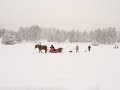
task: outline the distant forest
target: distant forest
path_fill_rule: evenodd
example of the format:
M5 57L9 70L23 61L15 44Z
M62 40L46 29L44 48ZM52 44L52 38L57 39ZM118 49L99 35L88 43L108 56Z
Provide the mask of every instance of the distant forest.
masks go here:
M12 31L4 29L0 29L0 38L2 38L1 42L4 44L12 44L19 43L24 41L25 42L37 42L41 40L45 40L49 42L72 42L70 43L75 42L92 42L94 41L99 43L100 44L113 44L117 42L120 42L120 31L116 30L117 29L113 27L103 28L99 28L95 30L92 30L88 32L86 31L82 32L74 30L69 31L61 30L54 28L44 28L40 27L37 25L32 25L34 26L26 27L20 27L17 32Z

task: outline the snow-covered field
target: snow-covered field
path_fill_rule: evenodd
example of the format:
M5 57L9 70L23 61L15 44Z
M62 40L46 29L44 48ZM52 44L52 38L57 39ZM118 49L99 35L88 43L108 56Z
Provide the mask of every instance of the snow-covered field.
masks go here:
M2 45L0 42L0 90L120 90L120 49L113 49L113 45L108 45L92 46L92 48L91 52L85 52L89 43L53 43L42 42L42 44L46 44L49 48L52 43L57 49L59 47L63 47L63 53L38 53L38 49L34 49L34 47L35 43L24 43L13 45ZM80 48L79 53L75 53L75 50L72 49L74 49L77 44ZM74 53L69 53L68 50L73 50L73 52Z

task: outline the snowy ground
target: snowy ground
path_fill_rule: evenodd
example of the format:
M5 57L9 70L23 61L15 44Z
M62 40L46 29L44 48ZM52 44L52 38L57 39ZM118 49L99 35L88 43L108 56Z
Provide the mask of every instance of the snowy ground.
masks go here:
M0 42L0 90L120 90L120 49L113 49L113 45L108 45L92 46L92 48L91 52L85 52L89 43L60 43L50 43L42 42L42 44L46 44L49 48L51 44L53 44L56 48L58 47L62 47L64 48L63 53L38 53L38 49L34 49L34 47L35 43L24 43L13 45L2 45ZM80 53L75 53L75 50L72 49L74 49L76 45L79 45L80 49ZM73 50L73 52L74 53L69 53L68 50Z

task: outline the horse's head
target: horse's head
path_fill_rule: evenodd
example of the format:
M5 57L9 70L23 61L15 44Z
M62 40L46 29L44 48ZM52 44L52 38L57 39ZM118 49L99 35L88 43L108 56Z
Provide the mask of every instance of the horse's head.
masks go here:
M36 44L35 47L35 49L38 48L38 44Z

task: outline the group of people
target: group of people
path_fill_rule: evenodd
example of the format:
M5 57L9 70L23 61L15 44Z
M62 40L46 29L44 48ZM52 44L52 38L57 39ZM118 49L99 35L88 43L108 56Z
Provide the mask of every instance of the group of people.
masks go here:
M79 51L79 46L78 45L74 48L76 49L76 53L80 52ZM91 50L91 46L89 44L88 49L89 53ZM52 48L55 52L55 48L52 44L51 47L49 48ZM41 45L41 42L37 43L40 45ZM117 48L117 47L116 46L116 48Z
M75 49L76 49L76 53L79 52L79 46L77 45ZM89 44L88 49L89 53L91 50L91 46Z
M114 49L118 49L119 48L116 44L114 47Z
M79 46L77 45L75 49L76 49L76 53L80 52L79 51ZM88 49L89 53L91 50L91 46L89 44ZM55 51L55 48L52 44L50 48L53 48Z

